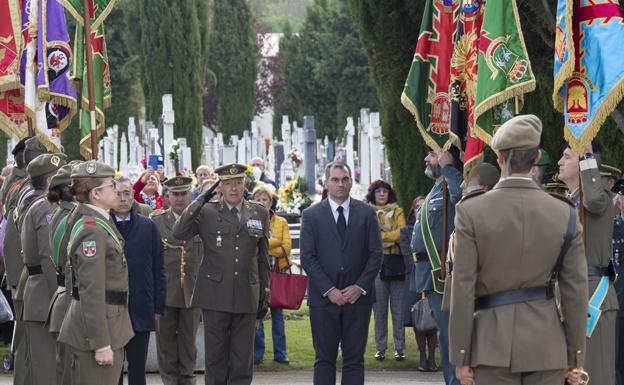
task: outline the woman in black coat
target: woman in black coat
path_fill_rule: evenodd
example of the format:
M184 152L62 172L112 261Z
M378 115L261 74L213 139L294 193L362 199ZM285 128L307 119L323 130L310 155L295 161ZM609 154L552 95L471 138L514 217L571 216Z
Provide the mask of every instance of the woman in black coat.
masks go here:
M166 278L164 268L164 258L161 237L156 225L152 220L140 214L133 207L132 186L129 179L119 176L115 180L119 200L117 206L112 210L111 215L119 231L125 239L124 251L128 268L129 292L129 303L128 307L135 335L125 347L126 357L128 364L128 383L132 385L146 385L145 370L150 333L155 330L155 314L164 314L166 293ZM123 373L118 384L123 385Z

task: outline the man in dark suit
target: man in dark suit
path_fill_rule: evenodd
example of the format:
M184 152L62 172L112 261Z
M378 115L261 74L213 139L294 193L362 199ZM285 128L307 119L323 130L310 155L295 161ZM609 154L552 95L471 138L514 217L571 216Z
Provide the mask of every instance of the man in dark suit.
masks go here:
M301 236L301 262L309 278L308 299L313 340L316 356L314 367L314 385L334 385L336 377L336 360L339 343L342 350L342 385L364 385L364 358L372 305L374 301L374 279L379 271L382 255L382 246L379 226L374 210L368 205L349 196L352 184L351 169L345 163L333 162L327 165L325 172L325 186L328 191L328 199L305 210L302 215Z

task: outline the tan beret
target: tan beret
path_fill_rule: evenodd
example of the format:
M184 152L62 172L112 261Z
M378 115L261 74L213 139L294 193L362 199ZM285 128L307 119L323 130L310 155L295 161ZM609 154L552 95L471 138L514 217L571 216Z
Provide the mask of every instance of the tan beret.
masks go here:
M111 167L106 164L92 160L81 163L73 167L71 171L71 179L80 178L98 178L115 177L115 170Z
M65 164L66 155L61 153L50 154L42 154L33 159L27 166L27 171L30 178L32 179L45 174L56 171Z
M537 116L529 114L530 115L519 115L509 120L499 127L492 139L491 146L496 151L514 149L525 150L539 147L542 130L542 122Z

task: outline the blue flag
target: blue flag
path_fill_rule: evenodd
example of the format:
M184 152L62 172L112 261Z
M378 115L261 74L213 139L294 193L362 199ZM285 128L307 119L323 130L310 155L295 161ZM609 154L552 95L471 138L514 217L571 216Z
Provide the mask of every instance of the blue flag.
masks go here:
M624 52L621 48L624 37L624 22L617 0L604 0L599 2L588 0L558 0L556 26L553 99L555 108L564 114L564 135L574 153L582 154L597 134L606 117L614 110L621 99L624 89Z

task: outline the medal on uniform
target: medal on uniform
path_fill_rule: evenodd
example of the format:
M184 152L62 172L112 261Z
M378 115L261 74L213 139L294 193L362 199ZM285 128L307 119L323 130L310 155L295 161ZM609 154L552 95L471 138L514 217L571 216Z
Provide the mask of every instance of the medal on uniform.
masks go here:
M216 238L216 246L218 247L222 247L222 239L221 235L218 235Z

